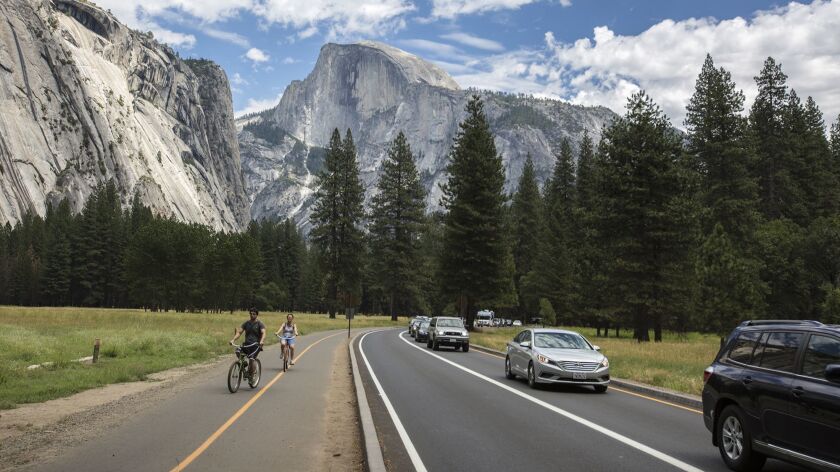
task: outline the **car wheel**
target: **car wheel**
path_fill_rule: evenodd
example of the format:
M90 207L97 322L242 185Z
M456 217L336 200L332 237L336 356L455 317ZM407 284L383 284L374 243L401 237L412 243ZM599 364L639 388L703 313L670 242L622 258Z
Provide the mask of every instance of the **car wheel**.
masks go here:
M511 379L511 380L516 378L516 375L512 372L511 367L510 358L506 356L505 361L505 375L507 379Z
M429 337L427 341L427 348L432 348L433 346L433 344L431 338Z
M604 393L607 391L608 387L607 385L595 385L594 388L595 392L598 393Z
M462 351L464 352L468 352L469 350L469 343L466 343L462 345Z
M533 363L529 363L527 375L527 380L529 387L536 389L538 386L536 379L535 369Z
M435 341L432 342L432 349L435 351L439 351L440 347L439 342L435 340Z
M739 472L749 472L761 470L766 460L765 456L752 450L751 433L745 428L744 416L742 410L733 404L723 409L717 422L717 430L719 449L722 459L730 469Z

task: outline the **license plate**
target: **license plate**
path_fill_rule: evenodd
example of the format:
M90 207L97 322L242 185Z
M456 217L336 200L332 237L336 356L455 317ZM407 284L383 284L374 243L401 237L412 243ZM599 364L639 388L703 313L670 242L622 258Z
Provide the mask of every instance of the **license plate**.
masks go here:
M576 380L585 380L587 377L585 373L573 373L573 379Z

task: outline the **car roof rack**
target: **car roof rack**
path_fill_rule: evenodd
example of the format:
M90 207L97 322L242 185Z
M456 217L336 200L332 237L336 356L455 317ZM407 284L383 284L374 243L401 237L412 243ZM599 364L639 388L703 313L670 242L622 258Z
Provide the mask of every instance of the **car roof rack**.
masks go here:
M818 321L812 320L748 320L741 323L741 326L751 326L774 325L790 325L797 326L795 325L803 326L801 325L814 326L824 326L824 324Z

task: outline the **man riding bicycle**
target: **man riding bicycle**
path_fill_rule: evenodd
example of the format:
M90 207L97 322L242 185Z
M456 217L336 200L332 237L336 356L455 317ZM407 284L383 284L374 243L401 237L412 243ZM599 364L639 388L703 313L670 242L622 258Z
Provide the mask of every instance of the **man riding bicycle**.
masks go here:
M296 324L294 322L294 314L288 313L286 321L275 334L280 338L281 346L285 349L289 349L289 353L290 365L294 365L295 339L299 334Z
M249 309L250 319L244 322L240 327L236 329L236 334L229 344L234 345L236 340L240 337L243 332L246 334L245 342L239 347L249 360L249 372L252 376L254 372L254 361L263 347L266 334L266 327L261 321L257 319L259 313L256 308Z

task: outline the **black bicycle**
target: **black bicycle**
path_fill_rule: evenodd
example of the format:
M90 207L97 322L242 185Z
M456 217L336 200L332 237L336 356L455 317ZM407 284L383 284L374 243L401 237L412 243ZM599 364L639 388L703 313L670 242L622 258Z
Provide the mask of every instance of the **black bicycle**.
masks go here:
M261 363L259 359L253 359L254 365L253 375L250 371L248 357L243 351L240 345L234 345L237 358L230 367L227 380L228 388L231 393L237 392L240 386L243 376L248 382L248 384L252 389L257 387L259 383L261 375Z

